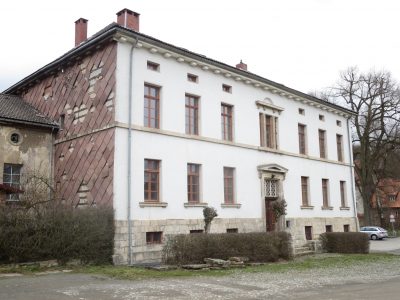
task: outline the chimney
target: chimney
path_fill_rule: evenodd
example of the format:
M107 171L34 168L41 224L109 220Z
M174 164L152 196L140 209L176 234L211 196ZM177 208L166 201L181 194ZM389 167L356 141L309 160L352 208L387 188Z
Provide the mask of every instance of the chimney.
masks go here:
M81 18L76 21L75 22L75 47L79 45L87 39L87 28L88 24L86 23L89 21L83 18Z
M241 60L239 64L236 65L236 68L246 71L247 71L247 64L243 63L242 60Z
M135 31L139 32L139 18L140 14L125 8L126 9L124 9L117 13L117 23L122 26Z

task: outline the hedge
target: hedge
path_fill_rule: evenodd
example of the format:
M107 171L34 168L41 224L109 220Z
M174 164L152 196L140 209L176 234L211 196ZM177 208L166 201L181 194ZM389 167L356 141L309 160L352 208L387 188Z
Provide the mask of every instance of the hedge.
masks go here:
M363 233L359 232L328 232L320 235L322 249L330 253L369 253L369 239L368 234Z
M186 264L203 263L204 258L210 258L227 259L235 256L248 257L250 261L257 262L272 262L281 259L291 259L291 239L290 234L283 232L271 233L261 232L259 233L232 233L210 234L196 234L168 236L165 246L163 248L163 262L169 264L175 264L179 265Z
M63 264L72 259L77 259L85 263L108 263L112 262L114 229L113 210L109 208L97 208L75 209L62 207L48 208L37 211L27 211L23 209L4 207L0 208L0 262L9 263L56 259L59 263Z

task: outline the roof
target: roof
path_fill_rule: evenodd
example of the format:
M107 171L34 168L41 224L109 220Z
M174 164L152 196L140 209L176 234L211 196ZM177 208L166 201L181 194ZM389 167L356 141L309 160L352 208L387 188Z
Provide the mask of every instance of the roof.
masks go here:
M0 93L0 122L15 123L28 125L33 126L45 127L52 128L58 128L58 124L50 119L46 117L37 110L32 106L19 97L14 95L8 95Z
M89 38L77 47L74 48L55 60L23 79L4 91L4 93L10 94L8 93L14 94L42 76L46 76L50 71L61 67L70 59L75 58L83 54L91 48L96 46L104 41L108 41L113 38L115 34L119 33L126 36L164 48L178 54L186 56L197 60L229 71L248 78L261 82L278 89L326 106L339 110L347 114L353 115L355 112L351 110L330 102L318 98L288 87L284 85L262 77L251 72L236 68L208 57L162 41L152 37L121 26L116 23L112 23L107 26Z

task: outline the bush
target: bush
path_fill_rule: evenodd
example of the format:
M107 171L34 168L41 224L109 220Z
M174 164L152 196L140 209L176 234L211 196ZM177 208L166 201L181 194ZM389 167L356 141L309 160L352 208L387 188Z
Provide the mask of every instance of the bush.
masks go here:
M4 207L0 209L0 262L8 263L13 262L21 262L52 259L57 259L59 263L63 264L72 259L78 259L85 263L107 263L111 262L113 251L114 225L113 216L113 210L109 208L98 208L76 209L64 207L50 207L36 211L27 211L23 209Z
M208 257L212 258L227 259L234 256L241 256L248 257L250 261L261 262L271 262L276 261L280 258L289 259L291 255L290 235L286 232L272 233L260 232L262 233L232 233L210 234L199 234L179 235L169 236L163 250L163 262L169 264L178 264L203 263L204 258Z
M367 234L359 232L328 232L320 235L322 249L330 253L369 253L369 238Z

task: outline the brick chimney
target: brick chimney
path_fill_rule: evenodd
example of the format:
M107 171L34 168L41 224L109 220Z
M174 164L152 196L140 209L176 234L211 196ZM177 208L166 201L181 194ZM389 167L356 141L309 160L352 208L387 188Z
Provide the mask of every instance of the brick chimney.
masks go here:
M140 14L125 8L126 9L124 9L117 13L117 23L122 26L136 31L139 32L139 18Z
M239 64L236 65L236 68L247 71L247 64L243 63L242 60L241 60Z
M75 46L77 46L79 45L87 39L87 32L88 20L84 19L85 18L81 18L76 21L75 22Z

